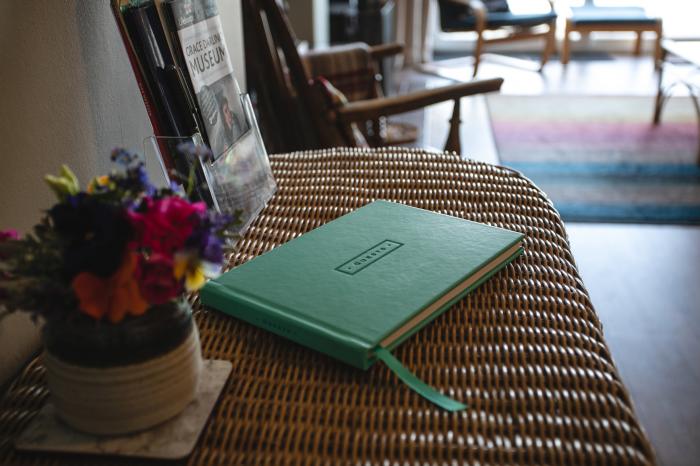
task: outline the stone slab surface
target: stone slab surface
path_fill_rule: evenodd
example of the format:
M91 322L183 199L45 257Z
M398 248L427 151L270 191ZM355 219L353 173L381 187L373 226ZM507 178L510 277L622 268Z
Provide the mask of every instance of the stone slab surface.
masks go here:
M231 372L232 365L229 361L217 360L205 360L199 388L195 398L181 414L151 429L132 434L116 436L96 436L76 431L57 418L54 407L50 400L33 419L27 428L18 438L15 445L19 450L52 452L111 455L160 459L178 459L187 456L193 449Z

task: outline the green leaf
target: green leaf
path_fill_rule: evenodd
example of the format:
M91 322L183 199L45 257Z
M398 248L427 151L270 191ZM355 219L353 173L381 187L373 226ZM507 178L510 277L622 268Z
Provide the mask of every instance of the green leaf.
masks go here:
M47 175L45 176L45 180L48 185L56 195L60 201L64 201L69 196L77 194L80 190L78 179L68 166L63 165L59 176Z
M80 191L80 187L79 182L76 176L72 171L67 165L63 164L61 170L61 174L60 172L61 177L67 180L70 186L72 195L76 194Z

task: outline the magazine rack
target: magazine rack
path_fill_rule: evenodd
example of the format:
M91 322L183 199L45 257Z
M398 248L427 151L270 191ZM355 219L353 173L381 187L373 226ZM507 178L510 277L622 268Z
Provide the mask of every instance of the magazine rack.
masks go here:
M199 133L186 137L150 136L144 140L144 152L147 165L156 159L163 176L163 181L167 184L174 182L182 186L187 179L194 175L196 179L195 190L187 195L206 201L210 208L235 216L238 220L231 233L242 235L276 191L276 184L269 165L268 155L261 136L253 108L248 94L240 94L245 121L248 130L223 153L210 160L194 157L181 166L194 167L194 173L184 173L182 169L168 170L159 143L166 140L168 146L175 147L181 142L204 147L204 142Z

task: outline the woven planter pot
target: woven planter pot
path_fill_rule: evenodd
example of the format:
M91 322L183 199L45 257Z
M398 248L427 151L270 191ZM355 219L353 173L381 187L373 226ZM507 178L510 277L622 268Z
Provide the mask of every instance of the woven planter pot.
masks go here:
M117 435L146 429L178 415L193 398L197 389L202 363L198 332L189 305L185 303L174 303L151 308L144 316L126 319L118 324L98 323L82 317L70 322L50 322L44 328L43 336L45 348L44 359L50 393L58 416L75 429L92 434L105 435Z

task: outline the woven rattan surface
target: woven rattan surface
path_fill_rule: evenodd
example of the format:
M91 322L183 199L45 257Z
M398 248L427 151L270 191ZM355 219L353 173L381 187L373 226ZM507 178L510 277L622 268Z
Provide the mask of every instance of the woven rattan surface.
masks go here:
M526 233L525 254L395 350L395 355L422 379L468 405L468 410L451 414L440 410L409 390L381 363L365 373L224 315L196 306L205 357L232 360L233 373L194 453L181 463L195 465L282 464L477 464L481 465L514 464L654 464L653 454L605 344L600 323L577 272L562 222L543 193L517 173L487 164L461 161L458 157L404 149L365 150L343 149L271 156L280 190L238 246L230 261L232 267L376 199L387 199ZM34 360L4 394L0 406L0 465L141 464L137 461L112 458L17 453L10 444L48 397L41 360Z

